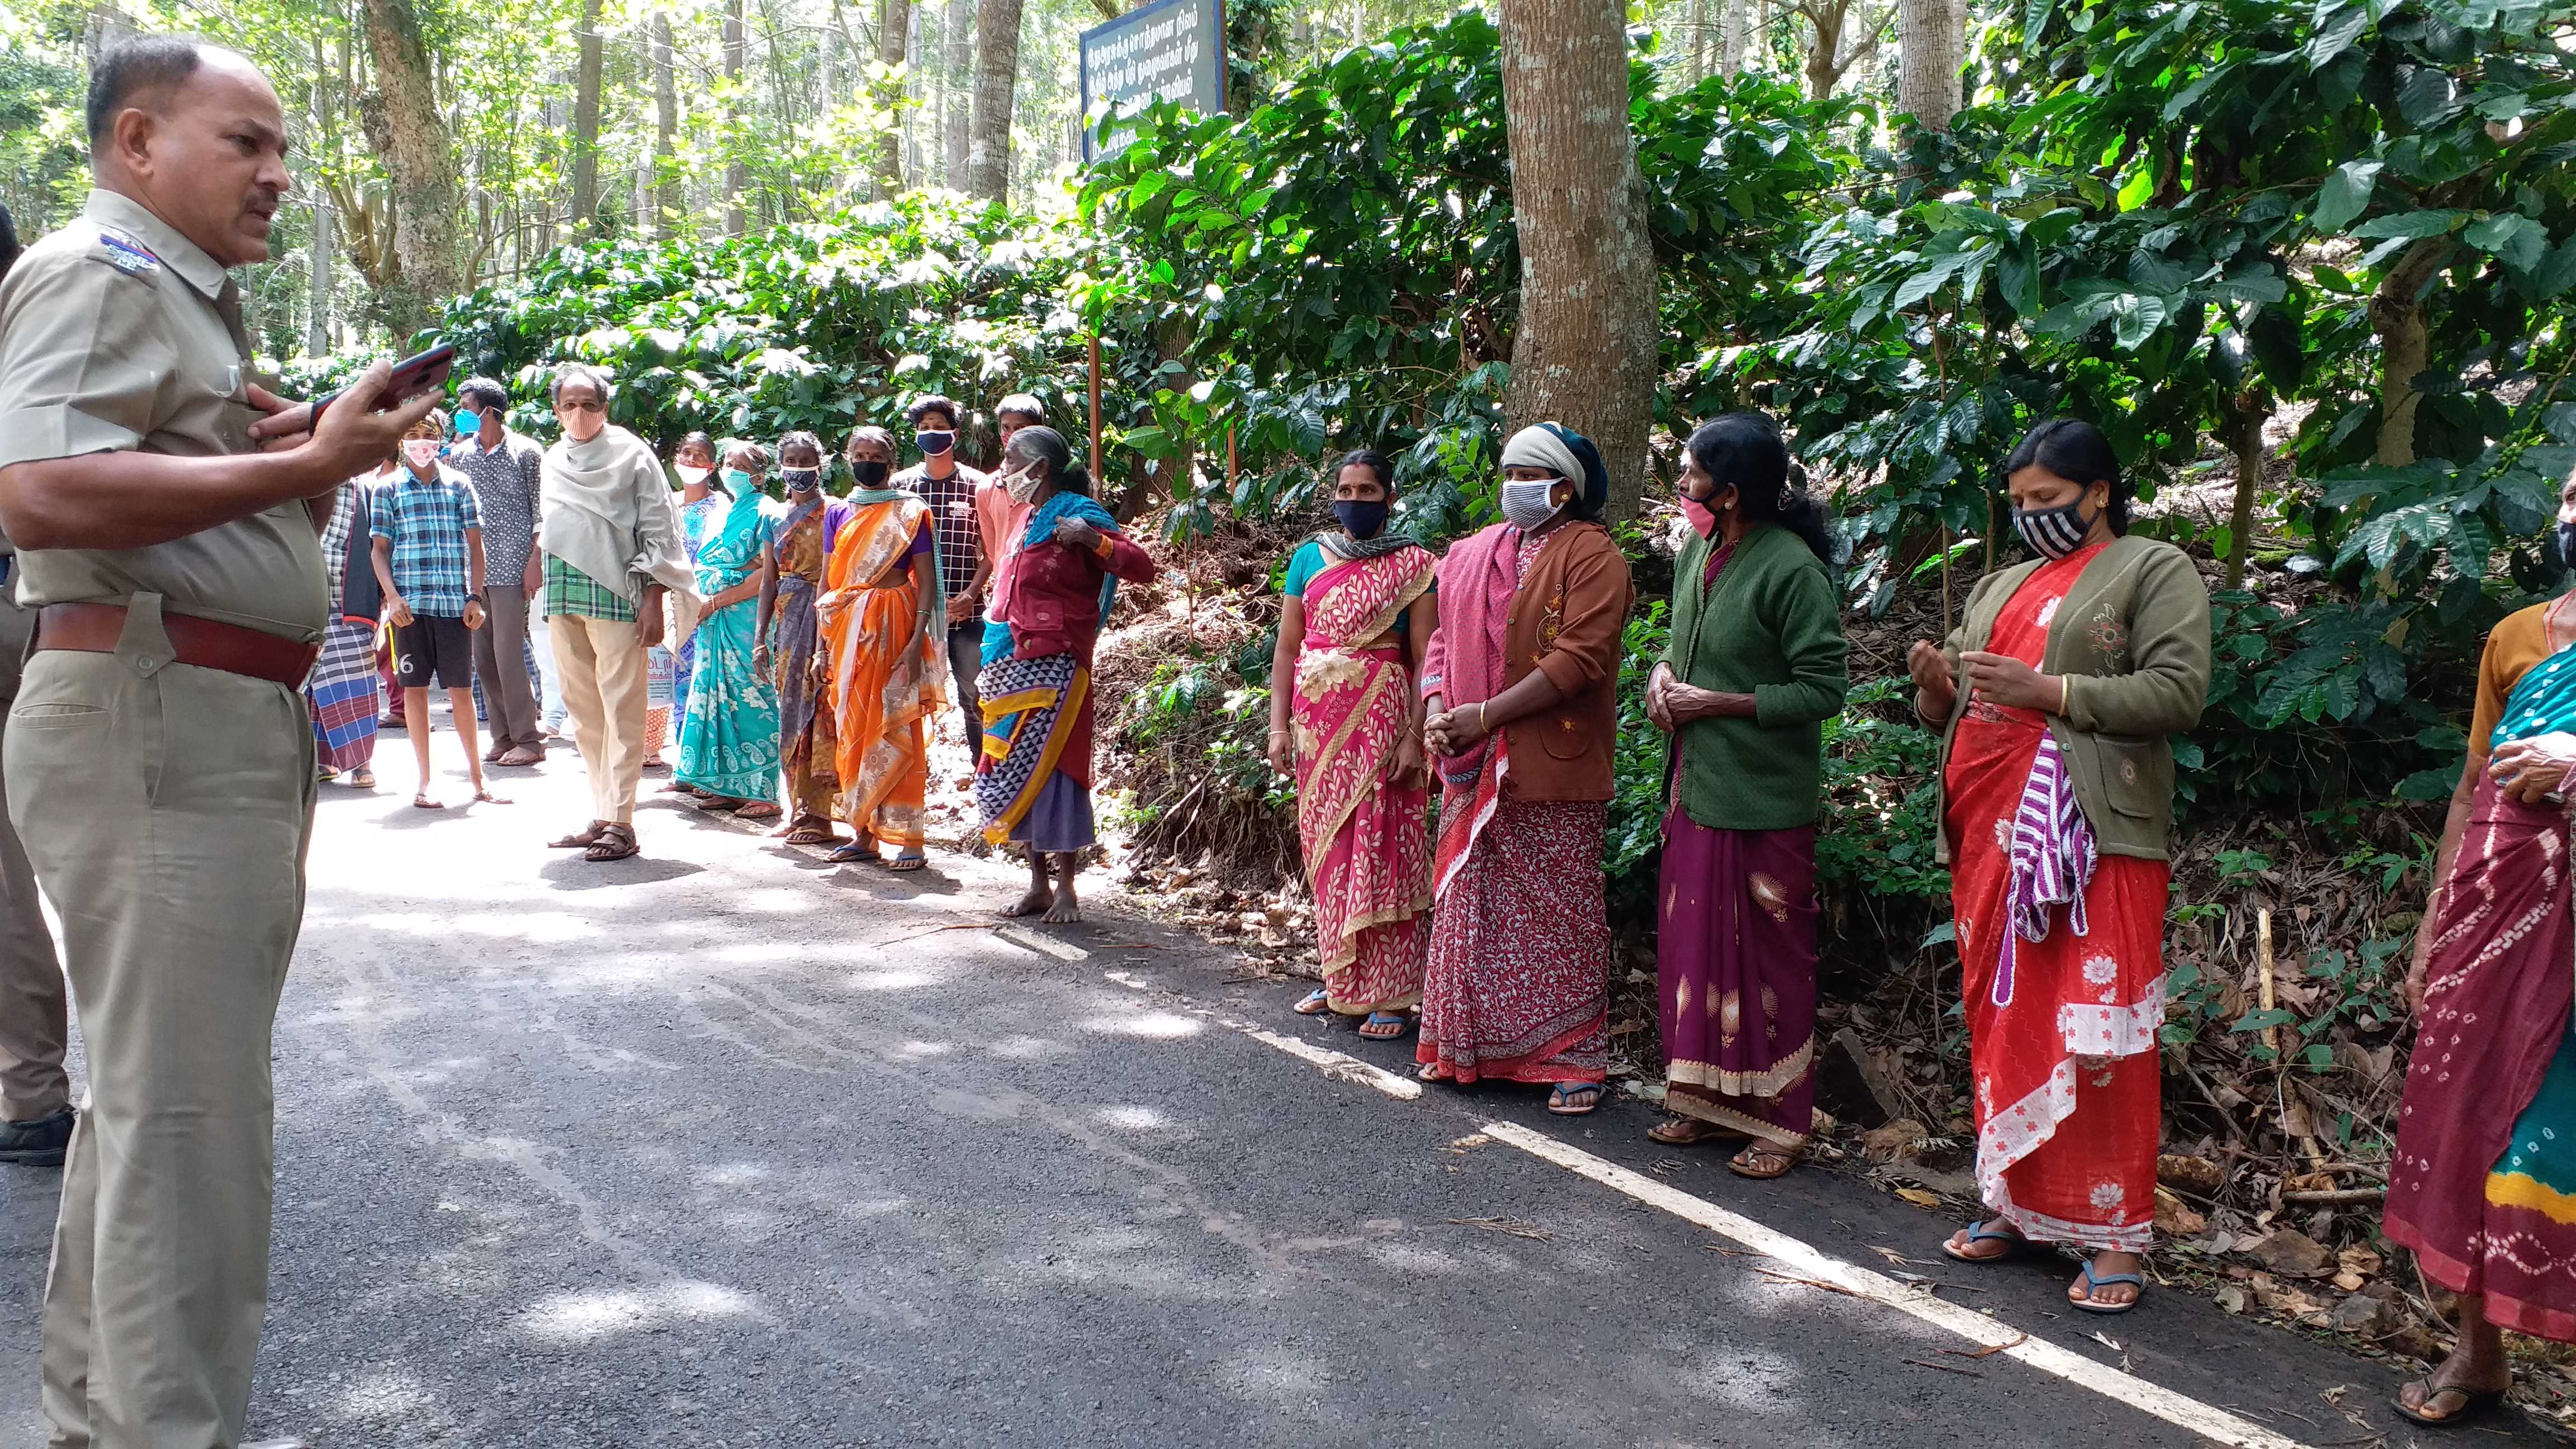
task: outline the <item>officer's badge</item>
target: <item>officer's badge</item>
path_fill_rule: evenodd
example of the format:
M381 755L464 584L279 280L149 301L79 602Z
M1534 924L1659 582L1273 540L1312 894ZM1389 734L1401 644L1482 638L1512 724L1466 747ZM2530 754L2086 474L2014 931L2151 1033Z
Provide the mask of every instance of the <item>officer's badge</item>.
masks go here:
M105 260L125 274L138 277L150 275L164 266L160 259L139 241L119 231L103 228L99 232L100 243L105 250Z

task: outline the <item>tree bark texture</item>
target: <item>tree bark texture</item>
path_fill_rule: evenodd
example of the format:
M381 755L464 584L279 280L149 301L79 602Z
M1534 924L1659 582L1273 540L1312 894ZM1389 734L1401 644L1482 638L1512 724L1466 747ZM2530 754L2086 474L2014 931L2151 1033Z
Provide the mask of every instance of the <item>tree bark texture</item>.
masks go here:
M390 181L399 285L383 301L386 321L397 336L406 336L429 323L434 302L463 290L460 187L457 161L437 98L430 62L410 0L364 0L368 36L379 87L365 120Z
M1011 134L1022 15L1022 0L978 0L976 78L968 164L968 192L979 199L996 202L1007 201L1011 164Z
M888 126L882 138L877 173L879 199L887 199L904 190L903 133L900 123L905 84L899 75L881 86L877 95ZM879 63L898 73L906 66L912 15L911 0L883 0L879 20Z
M1719 64L1723 74L1731 78L1744 73L1748 44L1749 0L1724 0Z
M731 123L736 119L738 101L728 99L726 144L729 158L724 177L725 224L728 236L740 236L745 229L740 197L746 183L746 169L739 156L741 142L737 128ZM728 81L738 87L746 56L746 37L743 0L728 0L723 27L723 71Z
M652 64L656 114L656 130L653 162L658 186L656 236L664 241L674 239L685 225L686 209L684 185L676 160L677 100L673 41L667 12L656 10L651 17Z
M969 179L976 0L947 0L943 22L945 61L950 97L942 127L944 184L950 189L965 192Z
M311 197L312 223L308 246L308 313L305 344L307 357L325 356L332 350L330 325L333 293L333 199L326 181L317 167L307 172L307 188ZM313 42L315 80L310 89L310 114L316 150L325 156L332 152L331 88L319 35Z
M1960 74L1964 65L1963 15L1954 0L1898 0L1899 47L1898 112L1912 115L1919 130L1947 131L1961 99Z
M1629 125L1629 80L1624 7L1616 0L1501 0L1499 19L1513 197L1522 264L1520 311L1504 411L1513 427L1554 420L1585 434L1600 448L1610 476L1610 518L1634 514L1645 473L1659 338L1646 200Z
M2415 461L2415 423L2421 398L2412 380L2426 369L2429 349L2428 330L2422 303L2424 293L2450 255L2453 244L2445 235L2418 239L2383 277L2367 308L2382 349L2380 385L2381 417L2375 459L2382 466L2399 466Z
M2271 414L2270 399L2258 391L2248 391L2222 412L2229 426L2231 450L2235 458L2238 474L2231 515L2229 556L2226 562L2225 589L2233 590L2242 583L2253 542L2254 508L2261 485L2266 454L2262 431Z
M577 79L573 127L570 234L577 238L595 235L600 204L598 150L603 63L601 0L582 0L577 33Z

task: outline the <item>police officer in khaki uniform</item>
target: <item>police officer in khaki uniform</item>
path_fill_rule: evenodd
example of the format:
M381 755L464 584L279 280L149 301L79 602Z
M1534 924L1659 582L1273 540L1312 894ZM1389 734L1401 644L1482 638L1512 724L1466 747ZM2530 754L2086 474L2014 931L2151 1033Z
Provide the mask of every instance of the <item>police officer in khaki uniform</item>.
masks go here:
M88 1051L90 1090L71 1144L43 1320L43 1400L56 1449L231 1449L240 1441L265 1302L273 1161L270 1036L298 926L315 775L310 722L299 692L326 617L319 539L338 481L386 458L431 397L386 411L381 363L319 422L254 385L231 267L266 258L271 217L288 185L283 115L272 87L242 56L186 42L147 37L108 51L94 70L87 109L96 189L79 222L31 246L0 288L0 526L17 546L18 599L38 612L34 643L4 737L8 808L63 926L67 969Z

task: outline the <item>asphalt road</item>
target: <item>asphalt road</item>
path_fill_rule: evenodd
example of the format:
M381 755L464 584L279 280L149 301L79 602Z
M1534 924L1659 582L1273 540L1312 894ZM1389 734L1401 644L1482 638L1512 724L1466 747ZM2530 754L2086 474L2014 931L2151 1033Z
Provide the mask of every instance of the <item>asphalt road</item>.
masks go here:
M1431 1089L1408 1101L1367 1072L1305 1060L1317 1047L1403 1071L1411 1043L1377 1044L1291 1015L1294 988L1234 981L1224 954L1136 920L1104 886L1085 926L993 931L990 911L1017 894L1019 869L941 852L920 876L837 866L662 800L645 813L641 859L594 867L542 843L586 811L574 757L506 782L518 804L432 814L408 809L409 750L387 736L375 795L324 788L309 914L276 1034L280 1174L274 1285L251 1429L341 1446L1377 1445L1433 1446L2188 1445L2207 1421L2135 1407L2158 1390L2305 1445L2374 1443L2392 1371L2168 1291L2128 1318L2092 1320L2064 1309L2065 1264L1958 1269L1934 1251L1949 1223L1829 1171L1744 1183L1712 1151L1655 1148L1633 1102L1580 1121L1548 1118L1535 1091ZM1527 1129L1619 1168L1869 1270L1927 1275L2028 1345L1979 1358L1978 1341L1866 1294L1839 1291L1788 1249L1765 1253L1529 1150ZM35 1336L55 1173L0 1169L0 1347L19 1368L0 1383L0 1443L38 1445Z

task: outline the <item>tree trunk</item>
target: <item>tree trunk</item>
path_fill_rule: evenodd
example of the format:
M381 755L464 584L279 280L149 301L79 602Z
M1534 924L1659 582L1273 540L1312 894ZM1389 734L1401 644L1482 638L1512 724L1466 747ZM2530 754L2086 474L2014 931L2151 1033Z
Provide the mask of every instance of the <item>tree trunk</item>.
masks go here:
M879 87L878 100L887 113L877 169L878 199L892 198L903 190L903 134L900 123L904 89L903 80L899 74ZM906 64L912 8L910 0L883 0L879 23L879 63L898 74Z
M399 286L380 299L385 320L399 338L428 325L435 302L462 290L460 180L449 131L438 105L430 63L410 0L364 0L368 39L376 66L378 89L361 113L390 182Z
M944 184L950 189L963 192L968 186L974 51L975 0L947 0L943 23L950 98L943 125L943 158Z
M746 183L746 170L740 158L740 137L734 123L737 119L734 101L727 102L727 133L725 139L728 160L724 177L725 224L727 236L740 236L745 229L740 197ZM743 0L727 0L723 31L723 63L726 79L738 86L746 55L746 38Z
M2230 446L2236 460L2238 476L2231 515L2229 556L2226 565L2224 588L2232 591L2241 585L2253 545L2253 509L2262 481L2266 451L2263 441L2263 429L2270 416L2270 400L2260 392L2249 390L2222 412L2230 426Z
M667 12L656 10L651 17L652 60L656 113L656 132L653 162L658 185L656 236L665 241L673 239L683 230L686 207L684 183L675 158L677 107L672 35Z
M596 234L599 205L598 144L603 64L601 0L582 0L577 32L578 60L575 109L573 123L570 234L577 239Z
M1011 131L1021 26L1022 0L978 0L976 79L968 164L968 192L989 202L1007 202L1011 165Z
M1618 0L1501 0L1499 16L1508 143L1522 265L1520 315L1504 409L1513 426L1555 420L1591 437L1600 448L1610 476L1609 517L1626 518L1636 510L1646 466L1659 338L1645 193L1628 124L1630 94L1624 7Z
M312 224L308 247L308 313L306 331L306 356L325 356L332 350L330 324L333 288L333 225L332 198L326 181L317 167L307 172L307 183L312 202ZM318 33L313 43L315 75L310 92L310 112L316 152L327 157L331 151L332 127L328 70Z
M1744 71L1748 46L1749 0L1724 0L1720 54L1721 72L1731 78L1741 75Z
M2453 245L2446 235L2418 239L2385 275L2369 303L2369 316L2382 348L2379 392L2381 417L2375 460L2383 466L2399 466L2415 461L2415 421L2421 397L2412 384L2428 361L2428 331L2420 297L2450 254Z
M1896 111L1913 116L1918 130L1947 131L1961 100L1960 75L1964 65L1963 18L1955 0L1899 0L1899 74Z

